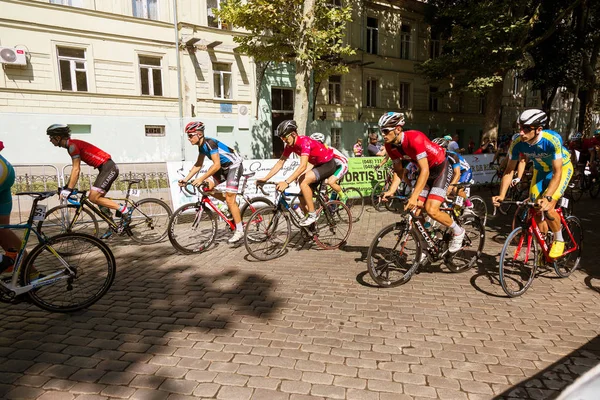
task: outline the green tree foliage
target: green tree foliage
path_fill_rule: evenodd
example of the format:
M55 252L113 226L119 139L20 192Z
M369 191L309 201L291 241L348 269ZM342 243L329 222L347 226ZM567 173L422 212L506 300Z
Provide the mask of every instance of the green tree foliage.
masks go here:
M315 81L320 82L333 74L348 73L348 68L340 61L343 56L354 54L354 51L342 42L346 32L345 23L351 21L351 7L333 7L330 0L228 0L218 13L219 17L248 32L247 35L236 36L235 40L239 45L240 51L260 62L293 62L296 67L296 91L294 116L302 133L305 129L308 119L310 75L313 71Z

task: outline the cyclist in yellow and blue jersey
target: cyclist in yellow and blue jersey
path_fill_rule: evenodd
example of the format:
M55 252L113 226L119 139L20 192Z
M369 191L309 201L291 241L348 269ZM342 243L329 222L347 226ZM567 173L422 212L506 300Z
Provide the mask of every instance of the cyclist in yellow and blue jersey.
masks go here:
M7 225L10 223L10 216L12 209L12 203L11 188L15 181L15 172L13 167L4 157L0 155L0 224ZM21 245L21 240L14 232L9 229L0 229L0 246L6 251L10 249L20 249ZM2 262L0 257L0 263L5 267L9 267L8 263ZM3 146L2 142L0 142L0 151ZM14 260L10 260L11 265Z
M564 147L562 139L558 133L544 128L548 120L546 113L537 109L531 109L523 112L519 117L520 135L514 140L509 149L510 160L504 174L501 184L499 196L493 196L493 205L498 206L505 196L513 177L513 172L519 160L519 154L523 154L533 161L534 170L530 188L530 199L536 203L540 209L547 212L552 220L547 222L554 235L554 239L549 255L553 258L559 257L563 254L565 246L560 219L555 211L557 201L564 193L573 174L573 166L570 160L570 152ZM547 232L548 227L545 221L537 221L542 232Z

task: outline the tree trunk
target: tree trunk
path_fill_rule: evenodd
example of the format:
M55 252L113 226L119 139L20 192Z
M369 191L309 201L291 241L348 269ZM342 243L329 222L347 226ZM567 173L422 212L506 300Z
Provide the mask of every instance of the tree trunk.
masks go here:
M502 98L503 82L498 82L490 89L486 95L486 107L483 125L483 139L495 140L497 138L499 126Z
M258 119L260 99L261 97L262 84L264 79L265 73L271 62L269 61L264 62L262 61L255 62L256 76L256 91L255 96L257 108L256 106L256 113L255 117Z
M298 128L298 133L302 135L306 133L310 101L309 97L310 81L310 73L312 69L312 64L308 55L310 35L314 25L315 17L314 13L315 7L315 0L304 0L302 21L300 29L301 34L297 48L298 48L296 60L296 86L294 104L294 115Z

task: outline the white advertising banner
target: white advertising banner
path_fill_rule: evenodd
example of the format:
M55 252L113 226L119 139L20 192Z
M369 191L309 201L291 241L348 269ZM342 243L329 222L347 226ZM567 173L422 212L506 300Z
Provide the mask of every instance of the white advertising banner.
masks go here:
M495 175L496 171L495 167L490 165L494 157L494 154L471 154L467 155L462 155L469 164L472 170L473 175L473 179L477 185L478 184L490 182L491 178Z

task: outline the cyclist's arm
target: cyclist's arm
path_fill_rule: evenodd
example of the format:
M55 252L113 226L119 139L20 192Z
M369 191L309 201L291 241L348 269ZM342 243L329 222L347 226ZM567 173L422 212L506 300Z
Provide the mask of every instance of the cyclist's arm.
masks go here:
M296 170L285 180L288 184L296 180L299 176L305 172L306 172L308 165L308 155L302 155L300 158L300 163Z
M401 180L407 184L408 185L410 185L410 180L408 178L408 169L404 168L403 171Z
M383 159L377 167L377 169L381 168L390 158L388 154L386 153Z
M282 156L271 169L267 175L265 177L257 179L258 180L263 181L267 181L273 176L279 172L283 167L284 164L288 157L286 157Z
M546 196L553 196L555 192L559 187L562 176L562 164L563 160L562 159L554 159L552 162L552 176L546 190L544 194Z
M456 189L457 188L451 185L457 184L461 176L461 173L460 166L457 166L453 168L453 176L452 180L448 189L448 193L451 193L455 191Z
M504 199L507 191L512 181L515 168L517 164L518 160L509 160L509 161L503 175L500 186L500 192L498 197Z
M204 154L199 154L197 160L194 165L190 170L188 174L182 181L187 182L199 172L203 164L204 158Z
M415 184L411 197L418 199L419 194L422 192L425 187L430 174L429 168L428 161L426 157L418 159L417 164L419 168L419 176Z
M521 180L525 171L527 163L527 159L526 156L522 155L521 155L518 162L517 171L517 177L520 181Z
M403 176L406 170L402 168L402 163L401 165L400 159L397 163L393 164L393 174L392 181L388 190L386 193L390 194L390 195L395 193L399 186L401 182L401 180L400 176Z
M202 175L199 179L203 181L215 174L215 173L221 169L221 166L219 154L216 152L212 154L211 154L210 158L213 163L211 167L208 169L206 173Z
M78 157L74 158L72 158L72 168L71 173L67 187L68 188L73 189L75 188L80 174L80 171L81 159Z

